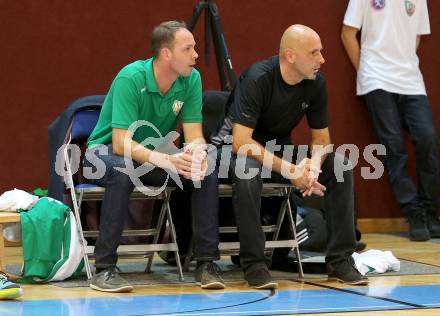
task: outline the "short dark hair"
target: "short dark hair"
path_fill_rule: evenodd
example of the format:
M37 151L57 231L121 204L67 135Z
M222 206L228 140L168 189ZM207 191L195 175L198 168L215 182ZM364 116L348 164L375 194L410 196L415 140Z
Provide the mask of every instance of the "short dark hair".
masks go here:
M171 48L175 37L175 33L181 28L186 28L186 24L184 22L174 21L168 21L160 24L153 30L152 34L151 45L151 49L153 57L157 57L159 55L160 49L164 47Z

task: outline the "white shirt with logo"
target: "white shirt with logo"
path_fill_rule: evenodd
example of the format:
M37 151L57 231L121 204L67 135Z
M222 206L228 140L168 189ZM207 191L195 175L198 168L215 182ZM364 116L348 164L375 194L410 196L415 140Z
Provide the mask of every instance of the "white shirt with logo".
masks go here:
M344 25L353 27L361 30L361 52L360 63L357 75L357 95L363 95L377 89L382 89L389 92L407 95L415 95L426 94L423 78L419 68L419 61L416 51L416 35L430 34L430 28L427 4L427 0L350 0L344 19Z

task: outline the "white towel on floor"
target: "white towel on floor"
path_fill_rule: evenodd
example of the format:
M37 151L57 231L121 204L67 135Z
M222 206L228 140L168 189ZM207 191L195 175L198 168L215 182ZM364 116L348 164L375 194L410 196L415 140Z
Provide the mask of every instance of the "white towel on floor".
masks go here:
M369 250L362 253L353 253L353 258L355 262L357 268L362 275L369 273L383 273L387 271L400 271L400 261L393 255L391 251Z

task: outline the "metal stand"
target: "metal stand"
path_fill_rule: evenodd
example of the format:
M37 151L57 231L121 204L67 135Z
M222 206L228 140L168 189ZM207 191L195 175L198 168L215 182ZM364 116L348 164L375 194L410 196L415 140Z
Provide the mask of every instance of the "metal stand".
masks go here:
M206 1L201 1L195 6L193 15L192 16L187 24L188 30L193 31L198 19L203 11L205 12L205 62L208 66L210 57L210 37L212 36L214 45L217 65L222 91L232 91L236 81L236 76L232 66L232 64L221 25L217 5L210 0Z

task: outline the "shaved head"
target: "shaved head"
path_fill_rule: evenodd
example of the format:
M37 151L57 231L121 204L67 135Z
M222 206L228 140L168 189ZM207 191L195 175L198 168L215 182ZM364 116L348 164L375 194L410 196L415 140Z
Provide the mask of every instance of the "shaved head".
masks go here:
M283 34L280 43L279 58L282 77L287 83L294 84L299 82L304 79L314 80L321 66L325 61L322 55L322 45L319 35L312 28L299 24L295 24L288 27Z
M295 24L288 27L283 34L280 43L280 56L287 47L296 51L302 47L310 40L319 39L319 35L315 31L309 27L299 24Z

